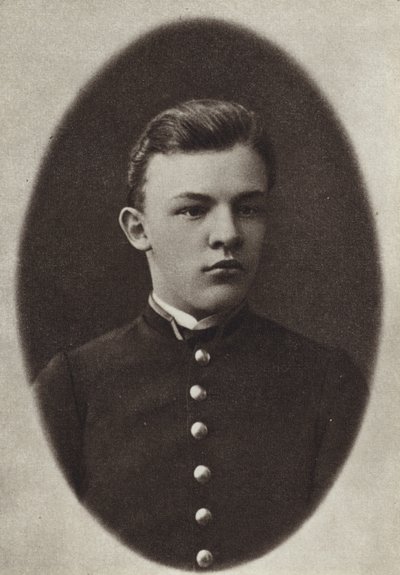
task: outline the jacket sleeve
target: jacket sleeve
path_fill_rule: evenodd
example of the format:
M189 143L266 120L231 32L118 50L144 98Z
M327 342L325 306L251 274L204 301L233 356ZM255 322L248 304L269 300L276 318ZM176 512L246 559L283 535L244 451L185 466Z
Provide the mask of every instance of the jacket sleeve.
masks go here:
M359 370L344 352L336 352L329 362L322 388L319 417L316 431L318 448L315 465L313 493L313 499L316 504L329 488L349 453L358 432L368 397L368 389L365 379Z
M56 457L70 485L79 496L82 480L82 467L81 462L82 440L83 433L82 424L74 391L74 386L67 355L61 352L54 357L42 371L34 383L34 389L46 435Z

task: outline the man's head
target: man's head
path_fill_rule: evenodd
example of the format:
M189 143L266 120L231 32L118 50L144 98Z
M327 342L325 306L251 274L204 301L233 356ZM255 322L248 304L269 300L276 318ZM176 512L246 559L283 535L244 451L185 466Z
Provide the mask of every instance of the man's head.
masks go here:
M128 206L121 211L120 223L131 244L138 249L146 252L155 292L167 302L199 318L237 305L244 299L256 272L264 237L267 193L272 184L274 167L271 149L256 116L238 104L211 100L200 100L185 103L161 113L150 122L132 151L129 169L129 189Z

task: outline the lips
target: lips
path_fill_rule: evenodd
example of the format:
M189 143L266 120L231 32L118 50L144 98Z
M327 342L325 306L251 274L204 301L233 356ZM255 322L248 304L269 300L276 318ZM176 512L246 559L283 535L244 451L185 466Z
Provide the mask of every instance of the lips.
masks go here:
M206 271L219 270L219 269L224 270L244 270L243 266L242 265L238 260L234 259L225 259L219 261L215 263L211 266L205 268Z

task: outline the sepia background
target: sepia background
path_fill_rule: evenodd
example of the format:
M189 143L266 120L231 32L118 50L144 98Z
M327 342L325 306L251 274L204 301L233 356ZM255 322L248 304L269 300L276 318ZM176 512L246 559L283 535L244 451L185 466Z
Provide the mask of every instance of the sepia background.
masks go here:
M400 3L395 0L371 1L269 0L200 2L159 0L148 2L135 0L7 1L0 2L0 129L1 259L1 292L0 405L2 416L1 441L1 481L0 574L152 574L178 572L149 562L116 542L75 500L51 456L39 424L26 378L17 329L15 286L18 248L25 213L42 158L61 118L88 80L113 56L140 35L165 22L199 16L219 18L248 27L288 52L319 86L344 125L361 166L376 224L383 274L384 306L380 346L373 384L372 397L357 443L337 483L315 515L286 543L257 561L232 569L228 573L268 573L272 575L369 574L396 574L400 560L400 427L398 412L400 405L400 255L399 143Z

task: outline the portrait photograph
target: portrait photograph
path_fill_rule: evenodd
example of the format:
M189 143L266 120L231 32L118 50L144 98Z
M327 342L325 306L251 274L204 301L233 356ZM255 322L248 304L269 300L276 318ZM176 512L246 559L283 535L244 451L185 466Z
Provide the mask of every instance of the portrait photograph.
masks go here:
M203 572L294 574L395 574L399 560L398 472L400 463L399 411L400 299L398 164L399 2L363 0L353 5L340 1L322 6L312 0L238 3L116 2L2 3L1 12L2 139L2 381L2 573L138 573L143 574Z

